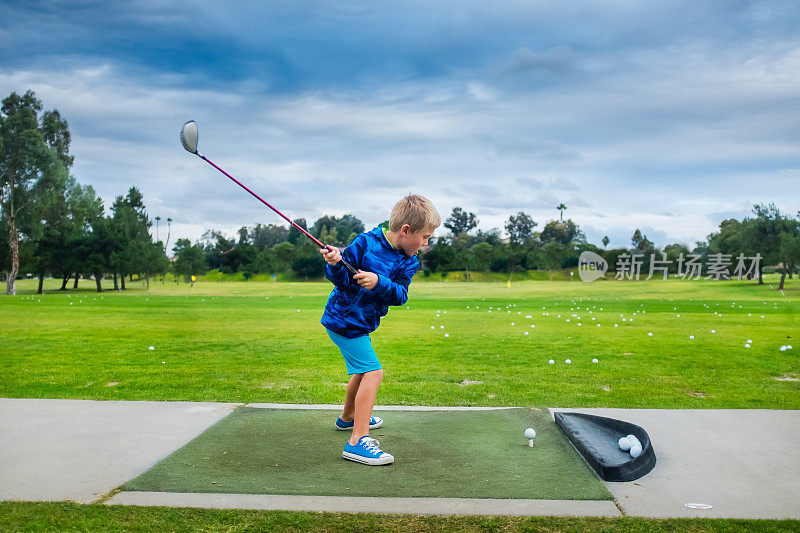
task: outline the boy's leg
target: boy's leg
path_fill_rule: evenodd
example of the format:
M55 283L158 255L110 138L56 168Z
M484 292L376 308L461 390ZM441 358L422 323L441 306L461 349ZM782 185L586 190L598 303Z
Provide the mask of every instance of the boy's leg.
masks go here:
M381 382L384 370L380 369L364 373L357 388L355 400L354 422L353 433L349 441L351 445L355 445L361 437L369 434L369 424L372 411L375 402L377 390Z
M344 421L349 422L354 419L356 397L363 374L353 374L348 382L345 402L343 412L340 418Z

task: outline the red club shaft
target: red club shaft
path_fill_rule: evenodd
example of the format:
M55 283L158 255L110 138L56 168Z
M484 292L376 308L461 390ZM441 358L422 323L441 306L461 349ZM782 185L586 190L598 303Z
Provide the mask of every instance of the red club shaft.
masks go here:
M322 243L317 239L274 207L259 196L245 185L218 166L213 162L201 154L197 153L197 155L210 164L257 199L283 218L321 248L327 248L327 246Z

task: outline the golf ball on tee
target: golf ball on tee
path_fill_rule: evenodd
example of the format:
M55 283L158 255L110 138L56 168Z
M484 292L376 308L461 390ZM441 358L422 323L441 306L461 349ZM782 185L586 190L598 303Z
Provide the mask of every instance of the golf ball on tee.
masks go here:
M530 439L531 439L535 438L536 434L535 430L533 428L529 428L525 430L525 438Z

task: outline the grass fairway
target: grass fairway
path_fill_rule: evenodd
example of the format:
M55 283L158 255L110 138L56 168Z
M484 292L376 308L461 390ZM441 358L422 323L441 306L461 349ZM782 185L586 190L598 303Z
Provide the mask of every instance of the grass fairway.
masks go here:
M774 289L775 278L767 277L767 285L734 281L603 281L587 284L577 281L528 281L505 284L414 282L407 307L393 308L372 337L386 374L378 396L378 404L678 408L800 408L800 340L794 350L779 351L800 328L797 280L788 280L783 295ZM318 322L331 287L329 283L201 282L194 286L154 283L148 292L135 282L127 292L91 293L90 282L83 282L86 290L57 292L58 281L48 280L45 295L35 295L35 281L20 281L18 297L0 297L0 323L4 324L0 397L251 402L342 403L347 377L340 355Z
M342 445L350 433L337 431L332 425L338 413L330 410L283 410L242 407L140 476L124 484L122 490L168 492L405 497L547 499L568 500L609 500L614 498L580 457L544 410L528 408L490 411L430 412L376 411L385 421L384 427L372 431L371 436L385 441L398 462L379 468L356 465L341 458ZM536 427L537 435L533 449L521 436L526 427Z

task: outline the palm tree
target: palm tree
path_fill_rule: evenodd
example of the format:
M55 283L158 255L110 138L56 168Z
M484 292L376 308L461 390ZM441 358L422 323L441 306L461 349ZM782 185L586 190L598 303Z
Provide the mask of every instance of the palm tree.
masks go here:
M168 225L168 233L166 241L165 249L167 252L168 254L169 247L168 249L168 245L170 237L171 225L172 219L168 217L167 219Z
M161 219L161 217L160 216L156 216L155 218L157 229L157 243L159 240L159 230L158 232L159 227L159 223Z
M562 202L557 208L560 212L561 217L561 221L563 224L563 210L566 210L567 208Z

